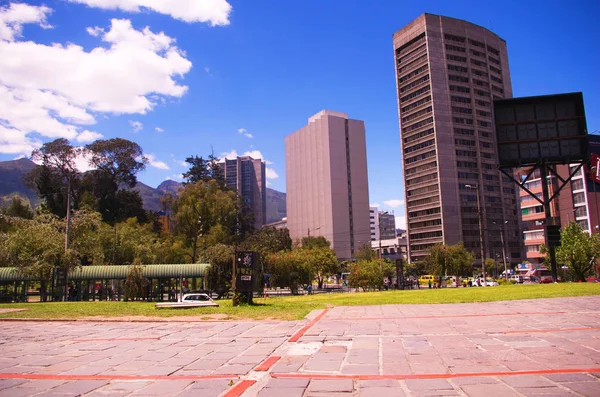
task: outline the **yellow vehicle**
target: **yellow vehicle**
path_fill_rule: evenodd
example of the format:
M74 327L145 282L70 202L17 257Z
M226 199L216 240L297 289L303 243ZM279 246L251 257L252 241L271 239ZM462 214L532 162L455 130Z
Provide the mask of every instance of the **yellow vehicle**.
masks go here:
M427 275L421 275L418 280L420 285L423 285L428 286L430 281L431 281L432 286L435 284L439 284L440 278L439 280L439 276Z

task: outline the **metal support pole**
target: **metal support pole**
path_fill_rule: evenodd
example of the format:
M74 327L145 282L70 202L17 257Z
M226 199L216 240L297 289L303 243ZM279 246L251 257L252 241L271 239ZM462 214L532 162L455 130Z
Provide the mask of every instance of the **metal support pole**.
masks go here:
M484 286L487 286L485 267L485 252L483 232L482 216L480 196L479 185L475 185L477 196L477 206L478 212L479 230L480 244L481 256L482 266L483 282Z
M501 232L501 236L502 250L504 267L505 279L508 281L507 263L506 260L506 252L504 240L504 233L503 228L504 230L504 223L502 226Z
M542 190L543 196L545 215L545 225L553 225L553 222L550 205L551 203L548 188L548 180L547 176L548 172L548 167L546 163L544 163L540 166L541 174ZM556 283L558 278L557 271L557 267L555 253L555 247L549 245L548 233L545 233L545 242L549 252L551 265L552 277Z

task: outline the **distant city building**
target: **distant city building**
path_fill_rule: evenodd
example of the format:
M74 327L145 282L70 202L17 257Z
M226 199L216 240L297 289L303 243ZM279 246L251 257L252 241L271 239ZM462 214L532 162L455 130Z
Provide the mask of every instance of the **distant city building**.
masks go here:
M394 214L386 211L378 211L378 207L370 207L370 231L371 241L382 239L393 239L396 237L395 222L395 218Z
M285 137L286 163L286 182L288 227L293 241L308 236L323 236L329 240L339 260L353 258L356 249L370 241L368 183L364 121L349 119L347 114L324 110L309 118L308 125Z
M248 156L242 156L235 159L226 159L223 168L226 185L237 192L244 200L254 215L255 220L254 227L257 229L261 228L266 222L266 187L265 164L262 160L253 158Z
M407 242L406 238L400 237L396 237L389 239L384 239L380 241L371 241L371 246L378 256L381 248L381 254L382 258L387 259L394 261L398 259L407 260Z
M478 209L482 211L485 255L489 257L501 250L500 233L504 234L508 261L517 264L521 258L521 247L516 185L497 171L498 160L494 141L493 100L512 96L506 41L484 28L465 21L431 14L423 14L393 35L396 65L396 78L405 192L409 258L413 260L423 259L434 244L455 244L462 241L467 249L476 255L478 263L482 263Z
M560 192L558 197L552 201L550 209L553 221L563 227L575 220L588 234L599 233L599 214L598 199L600 199L600 186L594 182L586 171L586 167L582 167L572 178ZM522 225L526 259L533 264L542 264L545 254L540 253L541 244L545 244L545 235L544 231L545 215L543 206L526 192L522 189L520 193L521 203ZM526 183L526 187L538 197L542 198L540 171L536 170ZM562 180L567 180L571 173L576 170L579 164L557 165L557 171ZM553 195L558 190L559 182L553 175L549 173L548 178L549 195ZM590 151L600 154L600 137L590 134ZM527 169L520 169L521 174L526 174Z

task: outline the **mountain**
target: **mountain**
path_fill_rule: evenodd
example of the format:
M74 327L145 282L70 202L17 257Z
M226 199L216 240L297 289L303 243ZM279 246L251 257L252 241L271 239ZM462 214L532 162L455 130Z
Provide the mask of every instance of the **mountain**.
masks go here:
M37 165L30 160L23 157L23 159L0 162L0 206L4 206L9 204L13 197L18 196L33 207L37 206L42 202L32 189L28 188L23 180L23 176L33 170ZM165 180L155 189L139 181L133 189L139 192L144 204L145 210L158 211L162 210L161 197L166 193L176 194L183 184L172 180ZM266 189L267 223L278 221L286 216L286 194L269 188Z
M266 193L267 223L270 223L278 221L286 217L286 193L280 192L273 189L267 188Z
M0 162L0 206L9 205L13 197L19 197L24 201L28 203L33 207L39 205L41 201L32 190L28 188L23 180L23 176L32 171L37 165L30 160L22 157L22 159Z
M163 193L170 193L174 195L176 195L181 187L182 187L182 183L171 180L164 180L157 188L157 190Z

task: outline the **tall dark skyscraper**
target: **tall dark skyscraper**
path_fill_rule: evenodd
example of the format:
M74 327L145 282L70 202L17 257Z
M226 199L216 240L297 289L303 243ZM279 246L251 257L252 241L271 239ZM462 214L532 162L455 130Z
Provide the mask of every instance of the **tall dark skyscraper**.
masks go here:
M261 228L266 222L266 187L265 164L262 160L253 158L248 156L242 156L235 159L226 159L224 166L224 174L226 185L236 191L245 201L254 214L255 220L254 226L257 229Z
M429 14L423 14L393 35L403 169L410 260L421 260L436 243L454 244L463 241L466 248L481 257L480 233L482 232L486 258L502 252L501 235L503 231L508 262L518 263L521 256L516 185L498 171L495 144L492 100L512 97L506 42L495 34L480 26L461 20ZM477 209L482 212L482 224L480 229Z

